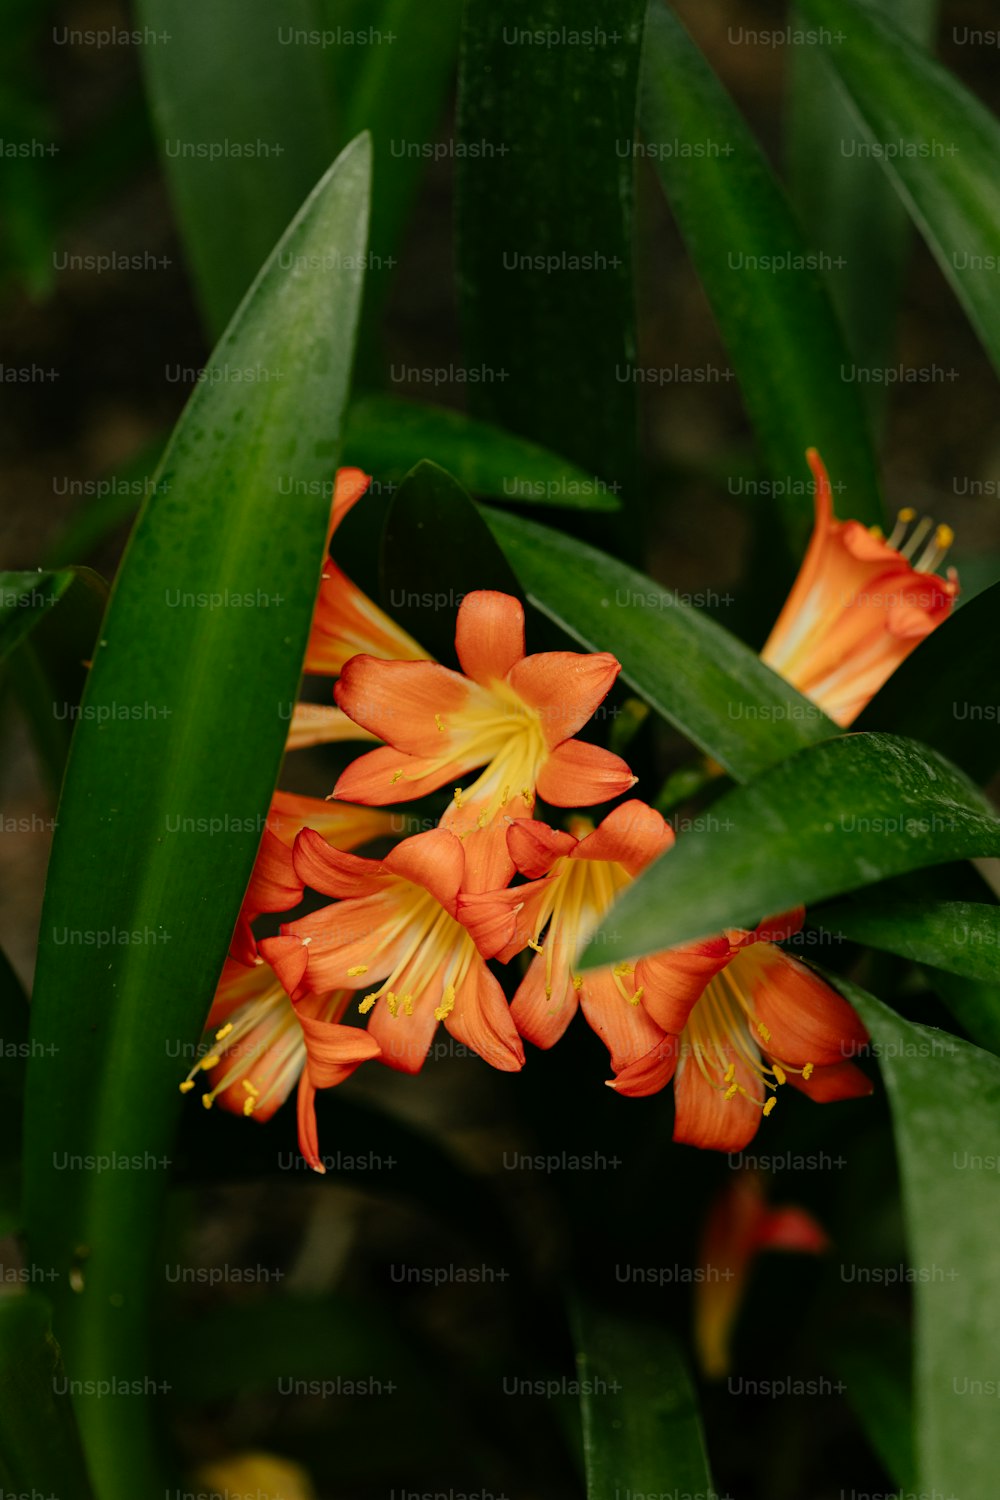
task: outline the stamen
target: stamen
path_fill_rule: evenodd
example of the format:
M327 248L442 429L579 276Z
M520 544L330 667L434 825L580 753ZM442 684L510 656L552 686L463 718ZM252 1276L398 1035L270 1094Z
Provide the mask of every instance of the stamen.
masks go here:
M434 717L437 728L440 732L445 733L445 728L440 713L435 713Z
M802 1070L802 1078L807 1081L809 1080L814 1070L814 1065L810 1062L805 1065Z
M212 1053L207 1056L201 1061L200 1066L203 1071L208 1071L216 1067L219 1063L221 1059L219 1054Z
M451 985L448 985L445 990L442 1001L434 1011L435 1018L439 1021L444 1021L454 1008L456 996L455 988Z
M544 953L544 946L534 939L528 938L528 946L537 953Z
M347 973L347 977L356 977L365 974L368 970L368 965L360 964L348 968Z
M770 1115L777 1103L777 1097L774 1095L768 1098L763 1107L763 1115L766 1117Z
M374 1006L378 997L377 991L366 996L359 1004L359 1012L363 1015L368 1014Z
M215 1041L221 1041L233 1031L233 1022L227 1022L222 1028L215 1033Z
M925 572L934 572L943 560L954 541L954 532L951 527L946 524L941 524L936 527L933 539L928 543L921 557L914 565L916 571Z
M915 518L917 512L911 507L904 507L898 512L895 526L888 539L888 545L897 549L905 535L906 529Z
M194 1080L188 1079L179 1084L179 1090L183 1095L194 1089Z
M914 554L934 525L933 520L929 517L923 517L916 526L904 545L900 550L900 555L908 560L912 558Z

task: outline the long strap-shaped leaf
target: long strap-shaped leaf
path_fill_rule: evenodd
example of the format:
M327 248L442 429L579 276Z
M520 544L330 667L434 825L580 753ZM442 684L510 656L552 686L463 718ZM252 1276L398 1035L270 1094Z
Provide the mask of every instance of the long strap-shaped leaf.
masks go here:
M371 151L363 137L345 151L307 200L229 327L166 452L156 489L140 517L116 582L69 761L43 914L32 1025L39 1051L29 1069L26 1121L27 1222L35 1261L56 1270L57 1327L73 1375L88 1380L148 1377L145 1306L159 1205L166 1185L179 1096L168 1040L192 1041L203 1023L250 871L280 761L309 628L329 503L324 494L337 457L361 289L359 269L315 269L335 250L348 268L363 265ZM150 1450L150 1402L135 1402L126 1421L114 1402L83 1398L79 1415L102 1500L163 1490ZM250 384L235 381L232 371L257 371Z
M69 1394L66 1373L51 1328L51 1311L44 1299L33 1292L0 1297L0 1479L4 1496L27 1494L34 1496L58 1496L60 1500L92 1500L92 1491Z
M793 752L837 733L837 728L820 710L769 669L741 641L667 587L567 535L522 518L484 509L483 513L530 601L590 650L609 650L622 662L623 678L655 709L739 780L746 781Z
M701 1496L705 1500L715 1499L696 1398L677 1340L668 1328L653 1322L622 1316L585 1304L578 1306L575 1318L587 1500L612 1500L613 1496L656 1494Z
M1000 1225L1000 1174L997 1170L997 1120L1000 1109L1000 1059L946 1034L910 1024L856 986L839 979L834 981L856 1008L870 1031L889 1097L901 1171L910 1263L913 1269L916 1314L915 1397L916 1492L977 1500L995 1490L997 1350L1000 1339L1000 1301L996 1294L996 1248Z
M946 70L875 9L846 0L801 0L800 9L813 25L842 38L826 47L828 59L859 113L870 136L871 149L893 181L996 366L1000 369L1000 302L996 289L1000 233L1000 180L996 171L1000 147L1000 123Z
M635 386L628 376L635 352L631 232L636 101L643 0L578 0L570 9L559 0L528 0L512 9L487 0L470 0L465 11L460 78L458 188L457 253L474 411L524 436L545 443L634 497L636 430Z
M650 152L727 346L772 479L784 486L784 518L792 553L797 554L808 535L812 514L803 452L809 445L819 448L842 497L842 512L869 523L882 521L876 466L858 387L842 379L842 369L850 360L813 254L755 138L683 26L661 0L651 0L644 43L640 119L646 149Z
M761 919L913 870L970 857L1000 853L1000 821L980 791L942 757L917 743L889 736L855 734L803 750L756 780L716 800L696 830L683 833L675 845L636 881L609 912L587 955L590 964L606 964L736 927L753 926Z

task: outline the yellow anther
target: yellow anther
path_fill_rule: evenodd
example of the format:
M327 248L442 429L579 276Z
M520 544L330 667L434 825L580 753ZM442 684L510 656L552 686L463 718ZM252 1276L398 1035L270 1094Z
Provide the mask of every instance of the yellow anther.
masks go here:
M763 1107L763 1115L766 1117L770 1115L777 1103L777 1098L773 1095L768 1098Z
M582 989L583 983L582 976L573 976L572 982L574 990L578 992Z
M368 970L368 965L360 964L348 968L347 973L347 977L356 977L365 974Z
M869 534L874 538L878 540L885 540L885 535L881 526L877 525L873 525L869 527Z
M438 731L444 733L445 731L445 727L442 721L441 715L439 713L435 713L434 718Z
M364 1015L369 1013L374 1006L378 997L375 992L366 996L359 1004L359 1012Z
M399 1007L399 1000L393 991L388 991L386 995L387 1004L390 1015L394 1018L397 1016Z
M179 1085L179 1091L185 1094L191 1091L195 1086L193 1080L187 1079Z
M256 1106L257 1101L255 1097L251 1096L244 1101L243 1109L243 1113L245 1117L251 1116Z
M438 1021L442 1021L450 1014L454 1007L456 995L453 985L448 985L445 990L442 1001L436 1009L434 1013L435 1017Z
M787 1077L782 1067L776 1063L772 1063L772 1070L777 1083L783 1086L787 1081Z
M259 1096L259 1091L249 1079L242 1080L242 1085L249 1094L255 1096Z
M525 802L529 807L533 807L534 803L534 791L529 787L521 787L520 795Z
M413 998L412 994L408 994L402 997L402 1002L404 1014L412 1017L414 1008L413 1003Z
M615 978L633 974L633 966L627 962L622 962L614 967L613 972Z
M644 986L640 986L629 999L629 1003L634 1006L638 1006L644 994Z
M533 939L528 938L528 945L534 952L541 954L544 950L543 945Z
M908 524L914 520L916 515L916 510L912 507L903 507L897 514L897 521Z
M453 791L453 798L455 806L460 809L463 805L463 790L461 786L456 786Z
M805 1081L808 1081L814 1070L814 1065L810 1062L805 1065L802 1071L802 1076Z
M221 1060L219 1054L213 1053L207 1056L201 1061L200 1066L202 1070L209 1071L218 1065Z
M757 1024L757 1029L760 1036L765 1042L771 1041L771 1033L767 1027L762 1022L758 1021Z
M476 822L477 828L481 830L485 828L488 821L489 821L487 808L483 810L478 816Z
M736 1066L735 1062L731 1062L724 1075L724 1081L730 1084L735 1076Z
M552 986L546 983L545 990L545 995L547 1000L550 1000L552 997Z
M505 808L510 798L510 790L509 786L505 786L500 800L500 807Z
M392 774L390 785L395 785L402 779L404 770L400 769Z
M952 528L946 524L940 524L936 530L934 540L936 547L944 550L948 550L954 542L955 534Z
M734 1081L726 1091L724 1095L725 1100L728 1101L735 1097L735 1096L739 1091L739 1085Z
M214 1102L214 1095L210 1093L202 1094L201 1101L203 1106L206 1110L211 1109Z
M215 1041L221 1041L233 1031L233 1023L228 1022L219 1030L215 1034Z

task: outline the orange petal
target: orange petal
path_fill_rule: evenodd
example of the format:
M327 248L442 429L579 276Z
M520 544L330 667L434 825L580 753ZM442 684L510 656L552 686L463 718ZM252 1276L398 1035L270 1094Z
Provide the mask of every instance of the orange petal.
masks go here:
M549 652L525 657L511 669L508 679L510 685L522 700L538 714L546 744L553 748L578 732L588 721L609 692L621 669L619 662L608 653Z
M334 797L340 800L374 806L383 806L422 797L463 776L472 767L468 761L455 760L442 766L439 759L410 755L386 746L361 755L341 774L334 789Z
M355 855L333 847L314 829L306 827L296 837L292 856L298 878L307 886L323 894L340 898L355 897L376 892L385 885L385 866L378 861Z
M833 1065L817 1067L807 1081L799 1074L788 1074L788 1082L815 1102L823 1103L868 1096L873 1092L873 1083L862 1070L850 1062L841 1062Z
M576 849L578 842L571 834L557 830L538 820L531 818L513 819L507 830L507 842L509 851L518 871L529 879L534 880L546 875L558 858L569 854Z
M256 945L249 925L261 914L289 911L301 901L305 891L295 872L291 851L269 828L265 827L247 890L242 905L230 950L231 955L240 962L252 963L256 955Z
M570 977L569 964L572 954L559 932L550 932L545 943L553 945L552 960L552 985L547 984L547 955L543 953L534 956L515 994L511 1007L511 1016L520 1035L541 1049L549 1049L561 1038L577 1010L579 997Z
M445 1027L453 1038L473 1050L494 1068L503 1071L517 1071L524 1065L524 1051L501 985L478 956L470 965L464 980L457 990L454 1007L444 1020Z
M261 954L274 971L288 995L297 998L302 989L308 962L308 950L297 937L284 935L262 939L259 946Z
M647 1055L663 1039L663 1033L643 1009L641 1003L633 1004L623 997L616 984L612 970L608 968L585 973L580 993L580 1004L589 1025L601 1038L609 1050L613 1072L618 1074Z
M719 1052L724 1055L727 1065L735 1064L733 1081L746 1090L746 1094L738 1091L729 1098L722 1071L707 1065L709 1073L720 1086L715 1086L703 1074L688 1044L684 1044L674 1083L676 1114L673 1138L676 1142L727 1152L741 1151L754 1138L762 1116L762 1106L753 1101L759 1085L740 1054L727 1044L720 1045Z
M333 497L327 535L327 550L334 534L347 514L366 492L371 482L371 477L356 467L341 467L336 473Z
M324 993L337 989L370 989L392 972L403 956L410 938L407 921L408 888L400 882L393 882L389 888L377 894L336 902L287 925L282 936L298 939L306 951L307 967L297 991ZM270 960L284 982L278 960L290 962L284 954Z
M867 1039L867 1032L853 1008L815 973L799 961L769 944L760 944L737 955L731 970L734 981L746 984L749 968L749 989L761 1036L770 1033L765 1039L768 1052L798 1067L810 1062L819 1067L839 1063L855 1055Z
M275 791L267 818L267 826L286 845L293 846L298 832L307 827L315 831L337 849L347 850L383 837L398 835L403 829L400 815L363 807L280 791Z
M455 736L448 716L461 716L475 700L476 690L459 674L431 661L385 661L361 654L347 662L333 691L337 703L347 716L396 749L410 755L433 758L448 754L455 744Z
M458 898L456 916L472 937L483 959L497 959L503 963L524 949L535 930L533 919L544 897L546 881L538 881L531 884L479 892L462 892Z
M310 1081L307 1073L304 1069L299 1081L297 1101L297 1118L299 1149L304 1159L314 1171L322 1175L326 1170L320 1158L317 1125L315 1113L315 1100L316 1088Z
M657 811L638 799L630 799L612 810L596 829L579 843L572 857L620 863L633 878L675 842L674 832Z
M464 673L475 682L486 685L492 681L504 679L513 666L524 657L524 613L520 602L512 596L495 591L481 590L466 594L459 609L456 625L456 651Z
M457 899L465 871L465 855L461 841L447 829L437 828L413 836L400 842L385 858L382 866L393 875L409 881L430 893L451 915L455 916Z
M298 1018L303 1031L307 1052L307 1068L310 1081L316 1088L332 1087L343 1081L363 1062L379 1057L380 1049L375 1038L364 1028L311 1018L299 1008Z
M609 751L580 740L569 739L552 750L539 771L536 784L539 795L552 806L563 807L587 806L613 799L631 788L637 780L623 760Z
M392 620L333 563L327 561L319 588L304 665L305 673L336 676L353 656L362 653L390 660L426 660L429 653Z
M335 706L298 701L295 706L285 748L287 752L322 744L349 741L373 741L377 738L361 727Z
M665 1031L678 1034L682 1031L692 1010L711 980L728 965L733 954L728 937L718 936L687 944L640 959L636 966L636 984L644 989L643 1005L654 1021Z
M608 1081L608 1086L627 1097L646 1097L663 1089L675 1075L680 1046L680 1037L665 1035L652 1049L620 1072L615 1079Z

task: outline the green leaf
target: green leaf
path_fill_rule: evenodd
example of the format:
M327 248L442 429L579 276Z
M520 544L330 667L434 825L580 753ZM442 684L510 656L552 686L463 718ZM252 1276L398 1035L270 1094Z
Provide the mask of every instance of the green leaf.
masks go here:
M585 1466L588 1500L607 1500L616 1494L639 1493L701 1496L705 1500L718 1500L710 1474L696 1398L677 1340L668 1328L582 1305L575 1318Z
M30 632L63 596L74 580L73 570L65 569L57 572L29 571L0 573L0 659L6 657Z
M978 781L986 783L1000 767L997 729L1000 724L1000 699L996 686L1000 673L1000 584L995 584L959 608L916 647L859 717L856 727L863 730L887 730L921 739L952 759Z
M829 256L827 286L846 333L855 365L868 369L885 367L894 351L901 293L912 237L908 215L877 162L857 154L857 143L865 140L864 131L824 52L812 42L790 47L789 165L793 200L813 246ZM938 8L937 0L880 0L881 9L925 49L931 46ZM886 399L885 383L863 383L862 392L874 414L880 414ZM789 25L808 30L802 17L793 11Z
M688 833L630 886L610 912L587 954L591 966L636 956L733 927L753 926L762 919L910 871L963 858L1000 853L1000 823L986 799L956 768L922 745L888 736L852 734L808 749L714 802L699 828Z
M73 1374L88 1379L148 1374L146 1296L180 1096L165 1037L189 1043L199 1036L255 856L269 797L276 781L313 609L329 506L325 488L336 462L360 297L360 272L301 269L332 248L357 267L364 258L370 150L363 138L346 150L314 190L248 295L184 413L132 538L112 596L70 755L42 918L32 1037L59 1050L29 1065L26 1117L26 1214L34 1260L56 1269L57 1322ZM78 1412L103 1500L163 1489L150 1443L150 1413L144 1404L123 1424L114 1403L83 1397ZM249 366L281 371L281 377L244 385L212 374ZM79 1157L113 1165L105 1170L62 1170ZM69 1271L82 1289L69 1291Z
M646 152L650 153L730 354L773 485L781 486L783 519L791 555L797 555L808 536L814 508L804 450L813 445L821 452L846 513L869 524L883 520L880 489L865 411L856 386L842 379L842 367L850 361L814 256L758 143L682 25L660 0L653 0L648 15L644 47L640 119Z
M337 150L327 102L322 47L280 42L279 36L311 29L316 19L310 0L281 0L252 8L233 0L193 6L182 0L138 0L138 18L162 39L141 49L158 139L206 325L213 336L221 332L288 223ZM322 244L314 250L322 262L333 248ZM325 273L332 290L339 272L327 267Z
M997 1119L1000 1108L1000 1059L944 1033L908 1023L858 987L838 979L833 981L858 1011L869 1030L889 1097L899 1158L916 1313L914 1382L915 1398L916 1491L970 1498L990 1494L995 1480L996 1351L1000 1340L1000 1303L995 1294L996 1229L1000 1218L1000 1174L997 1170Z
M829 1356L846 1387L847 1398L882 1462L899 1488L912 1494L916 1490L911 1379L911 1341L907 1327L885 1321L873 1329L870 1319L856 1327L838 1330Z
M353 402L349 410L343 460L381 476L400 477L425 457L441 465L469 490L513 502L605 511L617 510L621 502L606 484L538 445L449 409L383 396L368 396Z
M63 1500L92 1500L92 1494L59 1350L51 1331L51 1312L45 1300L34 1294L0 1297L0 1472L5 1494L51 1495Z
M513 12L488 0L469 0L465 12L460 75L458 137L466 156L458 158L457 257L473 413L563 453L587 471L617 485L626 501L634 497L637 429L635 387L629 376L635 352L632 264L633 143L643 0L622 0L611 14L604 0L577 0L570 14L560 0L528 0Z
M21 1226L20 1200L21 1194L20 1162L25 1065L28 1052L28 1031L29 1013L27 996L6 954L0 949L0 1086L0 1235L10 1234Z
M997 245L1000 234L1000 184L995 167L1000 149L1000 124L957 79L876 9L846 0L801 0L800 9L812 24L842 37L824 48L831 65L864 124L871 149L897 189L996 366L1000 370L1000 299L996 294Z
M739 780L747 780L804 746L838 733L836 726L814 705L759 661L755 653L706 615L688 605L678 593L576 539L521 518L484 509L484 518L503 549L529 600L587 649L612 652L622 663L622 678L660 714Z
M827 931L926 965L947 970L962 977L1000 984L1000 907L956 900L917 904L880 892L866 892L863 898L853 898L825 907L817 919Z
M381 559L381 594L390 614L437 659L455 665L455 623L463 595L476 589L492 589L517 595L519 591L517 580L474 504L456 481L438 465L427 461L419 463L401 483L386 518Z

